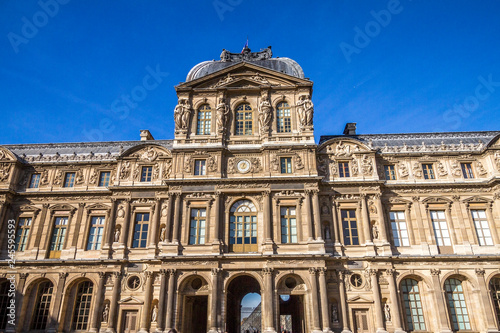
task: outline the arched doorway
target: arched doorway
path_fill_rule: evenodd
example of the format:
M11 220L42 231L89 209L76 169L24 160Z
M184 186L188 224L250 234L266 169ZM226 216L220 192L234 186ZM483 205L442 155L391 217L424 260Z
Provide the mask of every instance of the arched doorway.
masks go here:
M260 285L256 279L247 275L243 275L235 278L229 283L227 290L227 299L226 332L241 333L245 329L250 329L250 325L260 332L262 320L260 310L260 304L256 306L250 306L254 309L250 309L249 304L255 304L260 295ZM259 296L255 295L250 294L258 294ZM245 302L241 302L245 299ZM248 294L249 296L245 298Z
M305 333L306 331L304 296L306 292L304 281L298 276L293 274L289 274L281 278L278 284L279 324L280 332L284 330L296 333Z
M208 298L209 290L208 285L205 279L198 275L193 275L185 280L181 285L181 298L182 302L181 309L182 313L180 317L182 321L180 331L187 333L207 333L208 309Z
M229 252L257 252L258 248L257 239L257 209L254 203L249 200L239 200L232 205L230 211L229 238Z

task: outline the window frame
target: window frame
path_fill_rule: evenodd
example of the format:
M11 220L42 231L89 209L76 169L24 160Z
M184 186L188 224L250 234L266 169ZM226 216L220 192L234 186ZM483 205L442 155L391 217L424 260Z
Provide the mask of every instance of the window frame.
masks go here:
M35 302L33 307L30 326L30 330L41 331L46 329L49 321L49 317L50 313L52 299L54 295L54 284L49 280L43 280L36 286ZM42 320L42 326L39 325L37 321L41 316ZM43 311L43 313L40 317L40 311ZM42 304L44 306L42 309Z
M433 168L433 163L422 163L421 165L424 179L428 180L432 180L436 179L436 175Z
M63 184L63 188L73 188L75 184L76 172L72 172L72 171L70 172L65 172L64 180Z
M89 217L89 227L87 236L87 240L86 244L85 251L97 251L102 249L103 242L104 238L104 230L106 221L106 217L105 215L97 214L91 214ZM90 241L90 237L92 236L92 228L96 228L97 233L94 235L94 239L91 243ZM102 224L94 224L93 220L95 219L93 218L102 218ZM102 233L100 235L100 242L95 241L96 234L98 237L99 235L99 229L102 229ZM94 248L98 245L96 244L100 244L98 248ZM90 244L91 248L89 250L89 246Z
M386 164L388 165L384 165L384 169L385 177L386 180L397 180L397 175L396 171L395 166L394 164ZM392 169L392 170L389 169L393 168Z
M235 109L235 127L234 134L237 136L249 136L253 135L255 131L254 126L254 113L253 109L249 103L240 103ZM239 119L239 114L243 114L243 119ZM249 113L251 116L250 118L246 118ZM249 109L246 109L247 105ZM246 126L249 124L251 126Z
M475 177L473 169L472 164L471 162L461 162L460 165L462 173L463 178L466 179L474 179Z
M397 247L410 247L411 245L408 225L407 218L405 210L391 209L389 212L389 221L391 225L391 234L393 238L394 246ZM396 245L395 230L399 238L397 238L400 245ZM400 219L397 215L401 214L402 213L404 218ZM404 238L401 230L406 231L406 235ZM405 227L405 229L400 228L403 223ZM391 218L394 214L395 218ZM407 244L405 246L405 239ZM394 227L396 224L396 230Z
M76 285L73 312L71 319L71 327L73 331L87 331L89 327L90 321L90 311L92 308L92 300L93 296L94 284L89 280L84 280ZM80 291L80 289L86 286L90 285L86 290L86 292ZM84 314L82 315L82 310L84 310ZM83 303L83 307L79 306ZM85 298L83 300L78 298ZM75 317L77 318L75 322Z
M340 208L340 217L341 221L342 231L343 242L345 246L358 246L361 244L360 240L359 227L357 217L357 210L353 208ZM354 216L353 217L347 212L353 212ZM356 235L353 235L353 230L356 230ZM344 212L346 212L346 216L344 218ZM357 244L353 244L355 239ZM353 227L352 222L356 225ZM348 232L346 235L346 230Z
M430 209L429 212L430 219L437 247L452 247L453 245L451 234L447 218L445 209ZM435 220L434 221L433 214L434 213L438 213L441 212L444 214L444 219L439 218ZM449 236L443 237L443 231L446 230ZM446 229L442 229L442 223L445 223ZM436 225L435 222L438 222L439 229L436 229ZM450 244L448 246L445 241L447 239L448 239ZM443 245L440 245L440 239L443 243ZM437 231L439 231L439 238L437 232Z
M281 174L292 174L293 172L293 170L292 157L288 156L283 156L285 157L280 157L280 168Z
M422 298L421 287L421 282L411 277L405 277L400 283L400 296L402 300L403 306L403 313L404 321L406 325L408 332L421 331L427 331L426 317L426 312L422 309L424 308ZM409 288L408 283L405 283L405 281L413 281L417 283L410 286L413 290L414 285L417 287L417 291L404 291ZM415 322L413 319L416 311L419 320L417 324L419 327L415 329ZM418 297L413 297L413 300L411 295L418 295ZM409 295L406 300L405 294ZM413 307L411 303L415 303Z
M109 187L109 185L111 178L111 171L100 171L99 175L98 186L99 187ZM107 177L104 179L103 180L103 175L106 175L107 173Z
M15 250L17 252L23 252L26 250L29 243L29 239L31 235L31 227L33 224L34 217L30 216L19 216L16 223L15 244L16 245ZM20 227L20 221L23 219L29 219L30 221L28 225L24 224ZM21 250L19 250L20 243L18 241L22 239L23 241L23 246ZM21 234L19 234L19 231L21 231Z
M288 102L284 101L280 101L276 106L276 125L277 133L290 133L292 132L292 128L291 107Z
M488 218L487 208L479 207L469 207L469 215L472 222L479 246L495 246L491 230L490 222ZM484 212L484 218L479 217L478 221L475 217L474 216L474 212ZM486 241L487 237L491 242L491 244L486 244L488 243L482 244L482 241ZM484 230L488 230L489 236L485 236ZM479 230L476 221L480 222L481 225ZM483 222L487 225L487 229L482 227ZM481 237L479 232L479 231L481 231Z
M202 158L200 159L195 159L194 162L194 176L206 176L207 174L207 159Z
M207 242L207 232L208 228L207 223L208 216L207 213L208 211L206 207L195 207L190 207L189 222L189 226L188 245L205 245ZM196 211L198 215L193 216L194 211ZM201 243L200 238L203 237L203 241ZM191 241L193 236L194 238L194 242ZM195 231L194 235L192 233L193 229ZM202 211L204 212L204 216L202 215ZM201 235L201 231L203 231L203 235Z
M70 217L67 215L54 215L52 222L52 231L50 235L50 239L48 253L48 259L59 259L61 254L62 250L64 250L66 245L67 239L67 232L69 227ZM66 219L64 224L56 224L58 219L62 219L62 220Z
M204 104L199 107L197 111L196 124L196 135L210 135L211 133L212 121L212 109L209 104ZM200 116L203 115L203 117ZM209 117L206 116L209 115Z
M349 178L351 177L350 170L350 162L348 161L337 161L337 163L339 178Z
M39 188L40 185L41 173L36 172L31 174L30 179L28 184L28 188L31 189ZM35 180L36 182L34 183ZM32 186L35 185L37 186ZM36 177L36 180L35 179Z
M152 181L153 167L152 165L144 165L141 167L141 171L140 182L142 182L147 183Z
M228 238L229 252L242 253L257 252L259 239L258 234L259 227L258 222L258 208L252 200L242 198L233 202L230 206L229 213L229 223ZM246 237L246 231L249 231L251 237ZM238 231L241 231L241 237L238 237ZM249 239L249 243L245 243L245 238ZM241 238L241 243L237 243L239 238ZM245 228L249 224L250 228ZM237 210L242 209L241 212ZM239 228L240 224L242 228ZM231 235L233 230L233 236ZM241 219L237 218L241 217Z
M139 211L134 213L134 227L133 231L131 248L138 249L144 249L148 247L148 238L150 230L149 229L151 216L150 212L145 212ZM138 220L139 216L142 216L142 220ZM143 219L147 214L147 220ZM143 241L145 243L143 247L142 245Z
M281 244L296 244L299 242L297 221L298 217L297 210L297 206L293 205L281 205L278 207L280 216L280 226ZM290 213L291 208L295 211L294 215ZM295 233L292 232L293 228L295 228ZM283 210L285 210L285 214L283 216ZM293 237L295 237L295 241L293 241Z
M444 281L443 288L445 294L446 302L448 310L448 314L452 328L453 332L466 331L472 331L472 323L470 319L469 308L467 305L468 302L467 299L463 281L455 277L449 277ZM458 315L467 317L469 321L465 324L469 327L462 328L454 325L459 325ZM461 291L457 292L450 290L452 286L450 281L453 280L460 282L459 284L455 284L455 286L460 286ZM460 313L457 312L456 301L453 296L456 294L463 295L462 300L459 295L460 310L461 309ZM451 303L453 303L453 307L454 311L452 311ZM455 322L453 319L455 316L457 319Z

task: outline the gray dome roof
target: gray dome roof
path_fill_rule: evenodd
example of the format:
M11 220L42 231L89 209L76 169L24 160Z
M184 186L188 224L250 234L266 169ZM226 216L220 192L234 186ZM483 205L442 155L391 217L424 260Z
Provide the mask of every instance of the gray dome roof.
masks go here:
M243 53L231 53L225 50L222 52L220 61L204 61L194 66L189 72L186 78L186 82L194 80L221 70L242 62L247 62L282 73L299 78L304 79L304 74L302 68L297 62L289 58L272 58L271 46L264 50L264 51L252 53L247 47Z

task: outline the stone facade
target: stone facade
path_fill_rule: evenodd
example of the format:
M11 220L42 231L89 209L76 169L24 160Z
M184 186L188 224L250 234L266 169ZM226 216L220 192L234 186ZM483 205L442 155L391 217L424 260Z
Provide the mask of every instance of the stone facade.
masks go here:
M49 332L163 332L175 327L180 332L239 332L241 319L238 311L242 297L249 292L261 293L262 332L278 332L283 319L291 322L293 332L449 332L453 331L498 332L500 321L500 132L357 135L355 124L348 124L343 135L323 136L316 145L313 130L312 81L305 78L299 65L289 58L272 58L271 48L255 54L246 48L240 57L223 50L220 61L203 62L192 69L186 81L176 87L179 102L174 111L175 133L174 140L154 140L149 131L141 131L141 141L86 143L13 145L0 146L0 255L6 260L16 245L15 262L2 261L0 268L0 311L7 311L9 277L15 276L16 326L1 322L4 332L44 331Z

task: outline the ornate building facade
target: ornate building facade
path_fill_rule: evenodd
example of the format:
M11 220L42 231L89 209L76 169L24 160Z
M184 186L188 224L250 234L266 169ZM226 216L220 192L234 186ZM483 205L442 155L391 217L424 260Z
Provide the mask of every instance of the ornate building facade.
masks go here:
M279 332L285 324L295 333L318 332L498 332L500 321L500 132L357 135L355 123L347 123L343 135L323 136L318 144L314 142L313 123L312 82L305 77L301 67L290 58L273 58L270 47L261 52L221 53L221 60L196 64L176 90L179 101L174 111L175 131L174 140L157 140L145 129L139 141L57 144L0 145L0 247L3 260L0 267L0 329L5 332L166 332L173 327L182 333L217 332L240 333L242 319L240 313L241 300L248 292L261 294L260 332ZM15 327L9 324L15 312Z

